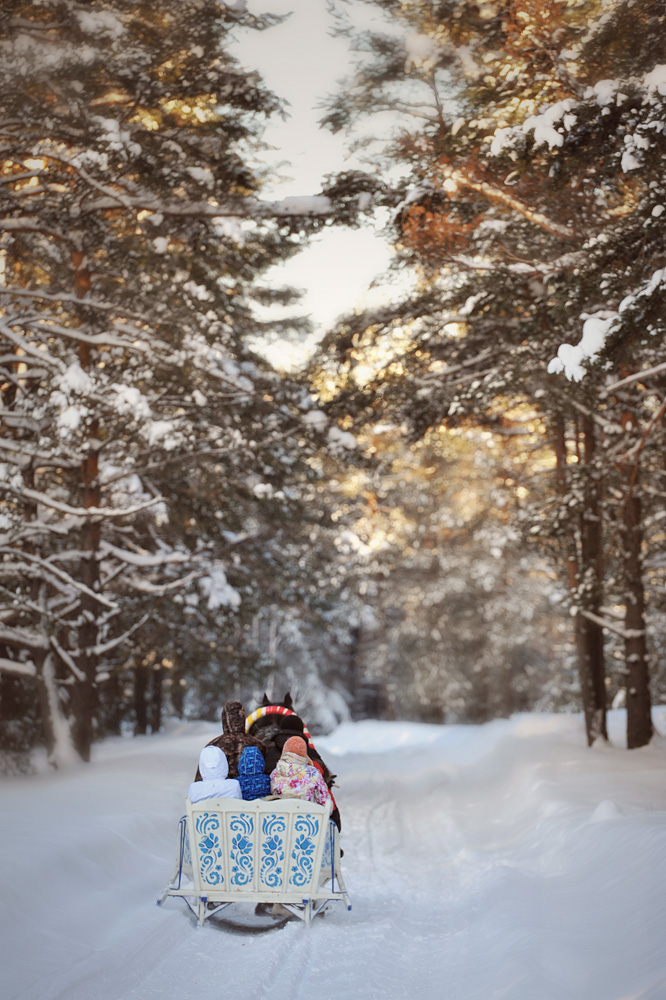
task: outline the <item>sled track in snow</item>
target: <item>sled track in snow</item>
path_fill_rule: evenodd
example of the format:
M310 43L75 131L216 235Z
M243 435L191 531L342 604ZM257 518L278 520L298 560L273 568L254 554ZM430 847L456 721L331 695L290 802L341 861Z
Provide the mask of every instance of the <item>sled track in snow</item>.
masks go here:
M339 776L336 792L342 815L343 871L354 909L333 905L308 928L290 919L252 928L252 916L219 918L197 931L186 905L175 898L156 908L155 900L172 869L185 790L205 732L104 743L100 763L56 775L2 782L3 826L1 930L6 958L0 969L1 1000L207 1000L393 1000L439 998L457 1000L665 1000L666 960L662 943L666 916L666 740L630 754L616 747L586 749L581 719L561 716L516 718L476 728L450 727L440 730L393 724L349 727L349 749L336 756L320 746ZM356 746L368 734L390 749L362 754ZM424 744L398 746L397 735L413 740L423 731Z

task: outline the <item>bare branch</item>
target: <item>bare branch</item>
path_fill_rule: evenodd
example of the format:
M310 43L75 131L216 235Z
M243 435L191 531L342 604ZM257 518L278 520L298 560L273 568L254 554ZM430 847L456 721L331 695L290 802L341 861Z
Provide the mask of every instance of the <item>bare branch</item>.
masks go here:
M544 214L534 209L508 192L494 185L484 181L478 181L456 169L446 168L445 175L449 178L459 187L466 188L482 195L489 201L501 203L517 212L529 221L551 233L565 239L574 239L577 233L571 228L560 224L550 219Z
M627 377L605 388L602 394L602 398L618 389L649 377L666 371L666 361L652 368L645 369Z

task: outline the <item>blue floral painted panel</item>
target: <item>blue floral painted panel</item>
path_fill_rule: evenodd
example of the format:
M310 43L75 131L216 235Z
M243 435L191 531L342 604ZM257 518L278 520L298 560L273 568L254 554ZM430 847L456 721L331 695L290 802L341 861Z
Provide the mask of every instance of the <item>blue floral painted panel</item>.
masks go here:
M232 833L231 840L230 856L232 865L231 870L231 884L237 886L245 886L253 880L254 870L252 844L252 836L254 828L253 815L242 813L230 820L229 826Z
M205 812L197 815L195 823L198 850L200 862L200 872L202 881L211 885L220 885L224 880L222 869L222 846L220 833L219 818L215 813Z
M294 823L295 836L290 860L291 864L289 880L291 886L300 888L310 882L313 873L315 846L315 841L319 830L320 820L313 816L299 816Z
M321 873L324 878L330 877L331 873L332 859L335 830L335 826L333 821L329 821L329 830L328 834L325 838L321 864Z
M277 888L282 884L283 870L282 863L285 857L284 846L284 836L286 829L286 822L284 817L276 814L269 814L264 819L262 825L262 836L260 876L262 884L270 888Z

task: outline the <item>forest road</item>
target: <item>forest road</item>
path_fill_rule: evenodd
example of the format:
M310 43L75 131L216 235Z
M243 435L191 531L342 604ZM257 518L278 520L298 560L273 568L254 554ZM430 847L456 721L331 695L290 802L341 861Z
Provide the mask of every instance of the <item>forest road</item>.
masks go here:
M136 740L110 740L97 749L95 763L56 774L3 781L0 928L5 958L0 968L0 995L6 1000L382 1000L666 1000L666 747L663 739L640 751L585 748L578 717L527 716L476 727L433 727L391 723L355 724L319 744L338 775L337 798L343 820L343 870L354 909L337 904L308 928L294 922L262 934L240 934L209 925L197 930L181 900L154 903L172 868L184 793L206 733L184 724L168 734ZM357 752L360 735L365 737L364 752Z

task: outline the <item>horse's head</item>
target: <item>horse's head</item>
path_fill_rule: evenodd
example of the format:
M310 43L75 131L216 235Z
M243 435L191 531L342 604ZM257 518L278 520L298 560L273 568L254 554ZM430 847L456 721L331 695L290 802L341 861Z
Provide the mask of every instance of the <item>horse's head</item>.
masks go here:
M280 729L283 716L293 716L293 704L290 692L286 693L282 702L269 699L265 691L258 709L249 716L246 725L247 732L256 738L270 742Z

